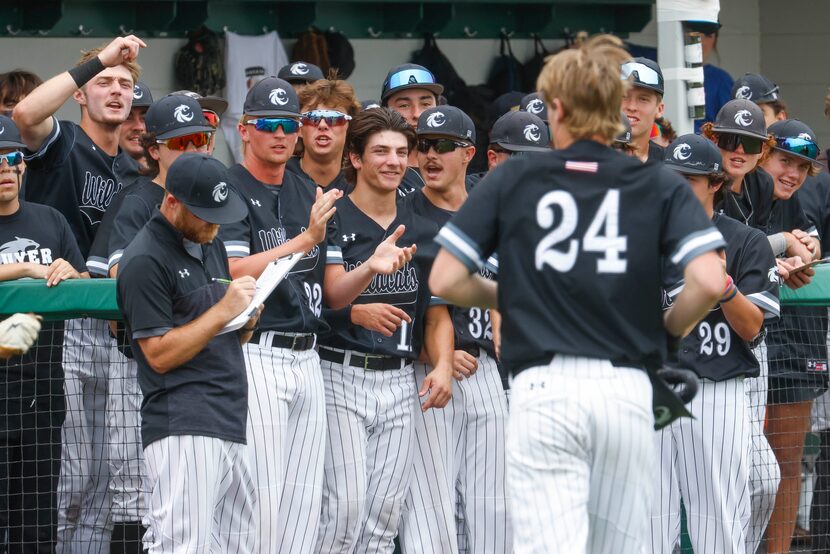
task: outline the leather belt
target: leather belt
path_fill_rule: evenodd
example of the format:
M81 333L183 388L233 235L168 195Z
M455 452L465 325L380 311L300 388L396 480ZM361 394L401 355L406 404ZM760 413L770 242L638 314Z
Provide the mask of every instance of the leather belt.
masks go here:
M279 334L273 331L259 331L253 333L250 342L261 343L261 338L265 338L265 344L259 344L265 347L289 349L296 351L303 351L312 349L315 346L316 338L314 334L297 335L291 335Z
M320 359L343 365L348 355L348 365L366 370L380 371L389 370L399 370L406 366L408 362L402 358L389 356L364 354L359 352L351 351L340 351L320 346L319 351Z

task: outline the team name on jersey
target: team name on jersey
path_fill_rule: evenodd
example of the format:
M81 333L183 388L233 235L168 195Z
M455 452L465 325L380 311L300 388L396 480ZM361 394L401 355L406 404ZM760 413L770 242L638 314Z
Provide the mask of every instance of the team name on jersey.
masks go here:
M15 240L9 241L0 246L0 264L25 263L36 263L44 265L49 265L53 262L52 251L48 248L40 248L40 244L30 239L25 238L15 237Z
M96 222L99 218L91 216L88 212L90 210L96 210L103 213L109 205L114 196L121 188L121 184L113 179L98 175L93 175L91 172L87 171L84 178L84 184L81 195L80 209L92 222Z
M277 247L289 241L285 229L281 227L278 229L273 227L268 230L261 230L257 232L262 251L266 251ZM291 272L293 274L310 271L316 267L320 250L319 245L315 245L295 266ZM305 227L301 227L299 235L307 229Z
M416 269L408 263L392 275L375 275L368 287L363 292L360 296L375 296L388 295L411 294L417 294L419 283ZM360 266L362 262L358 262L354 264L348 263L344 264L346 271L351 271Z

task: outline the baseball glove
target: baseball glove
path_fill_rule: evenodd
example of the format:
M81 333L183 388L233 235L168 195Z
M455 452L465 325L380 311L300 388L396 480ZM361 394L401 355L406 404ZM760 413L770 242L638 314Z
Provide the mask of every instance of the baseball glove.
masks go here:
M33 345L37 338L41 327L40 317L29 314L18 313L11 316L0 323L0 358L4 359L24 354Z

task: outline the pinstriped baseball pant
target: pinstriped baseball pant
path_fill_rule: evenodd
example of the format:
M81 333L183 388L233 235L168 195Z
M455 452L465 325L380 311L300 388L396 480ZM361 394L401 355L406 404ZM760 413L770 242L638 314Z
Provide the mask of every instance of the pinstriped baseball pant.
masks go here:
M507 403L496 362L485 353L481 351L478 371L470 378L454 382L453 398L444 409L433 409L415 416L416 445L413 477L402 515L400 538L402 550L407 554L447 554L460 552L456 517L457 495L461 497L465 551L498 554L512 552L512 529L508 513L506 489L505 430L507 419ZM415 363L416 385L419 389L432 366L421 363Z
M749 474L751 463L751 425L744 378L740 377L720 382L701 380L697 396L686 406L695 418L680 418L655 434L655 443L660 459L661 470L653 480L655 493L651 524L652 550L653 554L672 554L680 543L680 503L682 497L691 541L695 552L711 554L742 554L745 550L745 534L750 518Z
M328 436L325 458L323 505L320 533L316 551L321 554L374 554L391 553L394 547L393 542L398 530L402 505L410 483L414 442L413 420L415 416L417 392L412 365L408 364L399 370L372 371L341 364L337 364L323 360L322 365L326 393Z
M185 435L166 437L150 444L144 449L148 480L152 489L148 500L148 510L142 523L148 528L142 541L151 554L258 554L266 552L256 549L256 523L254 516L256 505L256 493L248 467L246 445L211 437Z
M649 379L644 371L614 366L605 360L558 355L547 365L526 369L513 379L507 439L508 486L516 554L642 554L648 544L653 475L656 465L653 434L652 393Z
M270 343L270 332L262 332L259 344L246 344L244 350L249 389L247 436L249 461L258 499L255 515L258 522L258 553L307 554L313 551L317 538L322 498L323 465L326 433L325 395L318 353L312 349L301 351L265 346Z

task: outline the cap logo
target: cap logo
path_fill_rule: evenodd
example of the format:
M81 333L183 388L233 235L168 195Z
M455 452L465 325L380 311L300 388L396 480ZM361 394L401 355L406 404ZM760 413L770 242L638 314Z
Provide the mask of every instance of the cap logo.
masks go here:
M212 196L215 202L219 203L223 203L227 199L228 195L228 190L226 182L220 182L214 187L212 192Z
M144 94L143 90L137 85L135 87L134 85L133 98L135 100L139 100L139 99L143 98Z
M1 123L0 126L0 135L4 134L5 128Z
M174 109L174 116L177 121L181 123L187 123L193 120L194 115L191 110L189 106L183 104Z
M750 100L752 97L752 92L749 86L744 85L740 87L736 90L735 99L743 99Z
M536 124L531 123L524 127L524 136L528 141L535 142L539 142L541 138L540 129Z
M379 104L375 103L371 103L367 105L366 105L364 109L366 110L371 109L378 108L382 107Z
M441 127L446 121L446 116L441 112L436 112L429 115L426 122L426 126L433 128Z
M813 141L813 138L807 133L800 133L797 135L797 139L798 138L809 141ZM2 133L1 131L0 134Z
M417 80L414 75L410 75L408 80L408 84L417 84Z
M719 171L720 165L718 162L714 162L713 165L713 171Z
M290 73L294 75L305 75L309 73L309 69L306 63L294 63L290 69Z
M278 88L270 91L269 95L269 99L272 104L282 106L286 105L289 101L287 93L284 89Z
M544 108L544 103L539 99L534 99L529 102L527 106L526 111L533 114L538 114L542 112Z
M682 143L675 147L673 151L672 157L676 160L681 161L685 161L691 157L691 146L686 143Z
M734 118L735 123L743 127L747 127L753 124L753 120L751 116L751 111L743 109L738 111L735 115Z

